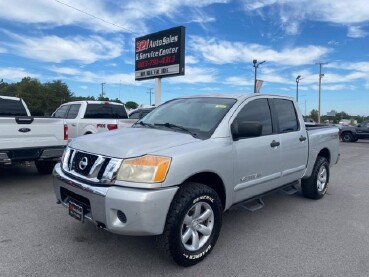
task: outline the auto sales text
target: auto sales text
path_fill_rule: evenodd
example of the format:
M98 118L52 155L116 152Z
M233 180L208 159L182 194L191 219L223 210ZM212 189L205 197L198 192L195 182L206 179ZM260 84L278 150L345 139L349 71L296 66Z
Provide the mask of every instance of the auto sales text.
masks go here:
M165 49L161 49L158 51L151 51L147 53L140 53L136 54L136 59L137 61L140 60L157 57L163 56L171 54L174 54L178 52L179 47L174 47L172 48Z

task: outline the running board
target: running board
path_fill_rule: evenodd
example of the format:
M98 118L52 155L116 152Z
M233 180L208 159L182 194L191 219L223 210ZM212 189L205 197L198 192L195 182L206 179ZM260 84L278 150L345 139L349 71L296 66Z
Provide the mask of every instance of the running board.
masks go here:
M298 190L295 185L295 184L288 186L283 188L281 191L288 195L292 195L296 193L297 191L298 193Z
M253 199L249 201L242 203L240 206L245 209L249 211L253 212L260 209L264 207L264 203L261 198L256 198L258 199Z
M266 196L278 191L282 191L287 194L291 195L297 192L298 190L295 186L299 185L299 181L295 181L281 187L268 191L264 193L245 200L237 203L230 207L230 209L234 209L238 207L242 207L242 208L247 210L253 212L260 209L264 207L265 205L262 199L262 197Z

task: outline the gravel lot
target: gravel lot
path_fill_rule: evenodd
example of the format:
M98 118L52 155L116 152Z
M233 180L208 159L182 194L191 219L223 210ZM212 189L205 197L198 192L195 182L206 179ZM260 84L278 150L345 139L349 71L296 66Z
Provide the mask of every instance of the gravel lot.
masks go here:
M341 161L331 169L331 178L328 193L322 200L316 201L303 198L300 193L290 196L279 193L264 198L266 207L253 213L240 209L229 211L224 214L224 223L219 240L212 254L200 264L190 268L181 268L157 254L153 237L125 237L98 230L90 223L81 224L67 215L67 210L55 204L51 176L39 176L33 166L0 169L0 276L206 276L369 276L369 169L369 142L361 141L355 143L341 144Z

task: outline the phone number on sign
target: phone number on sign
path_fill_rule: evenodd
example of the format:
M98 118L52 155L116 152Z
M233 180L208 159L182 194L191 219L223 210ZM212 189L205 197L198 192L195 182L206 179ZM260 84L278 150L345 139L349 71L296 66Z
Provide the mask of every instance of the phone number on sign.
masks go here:
M140 61L137 63L137 67L138 69L143 68L145 68L160 65L165 65L174 63L175 61L176 60L174 55L172 56L168 56L161 58L145 60L146 61Z

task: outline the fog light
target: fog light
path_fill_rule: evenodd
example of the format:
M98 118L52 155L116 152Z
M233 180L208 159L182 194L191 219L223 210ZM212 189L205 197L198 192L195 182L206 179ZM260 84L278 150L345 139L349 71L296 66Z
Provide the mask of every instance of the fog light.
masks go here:
M123 211L118 210L117 215L118 219L123 223L126 223L127 222L127 218L125 214L126 213L121 212Z

